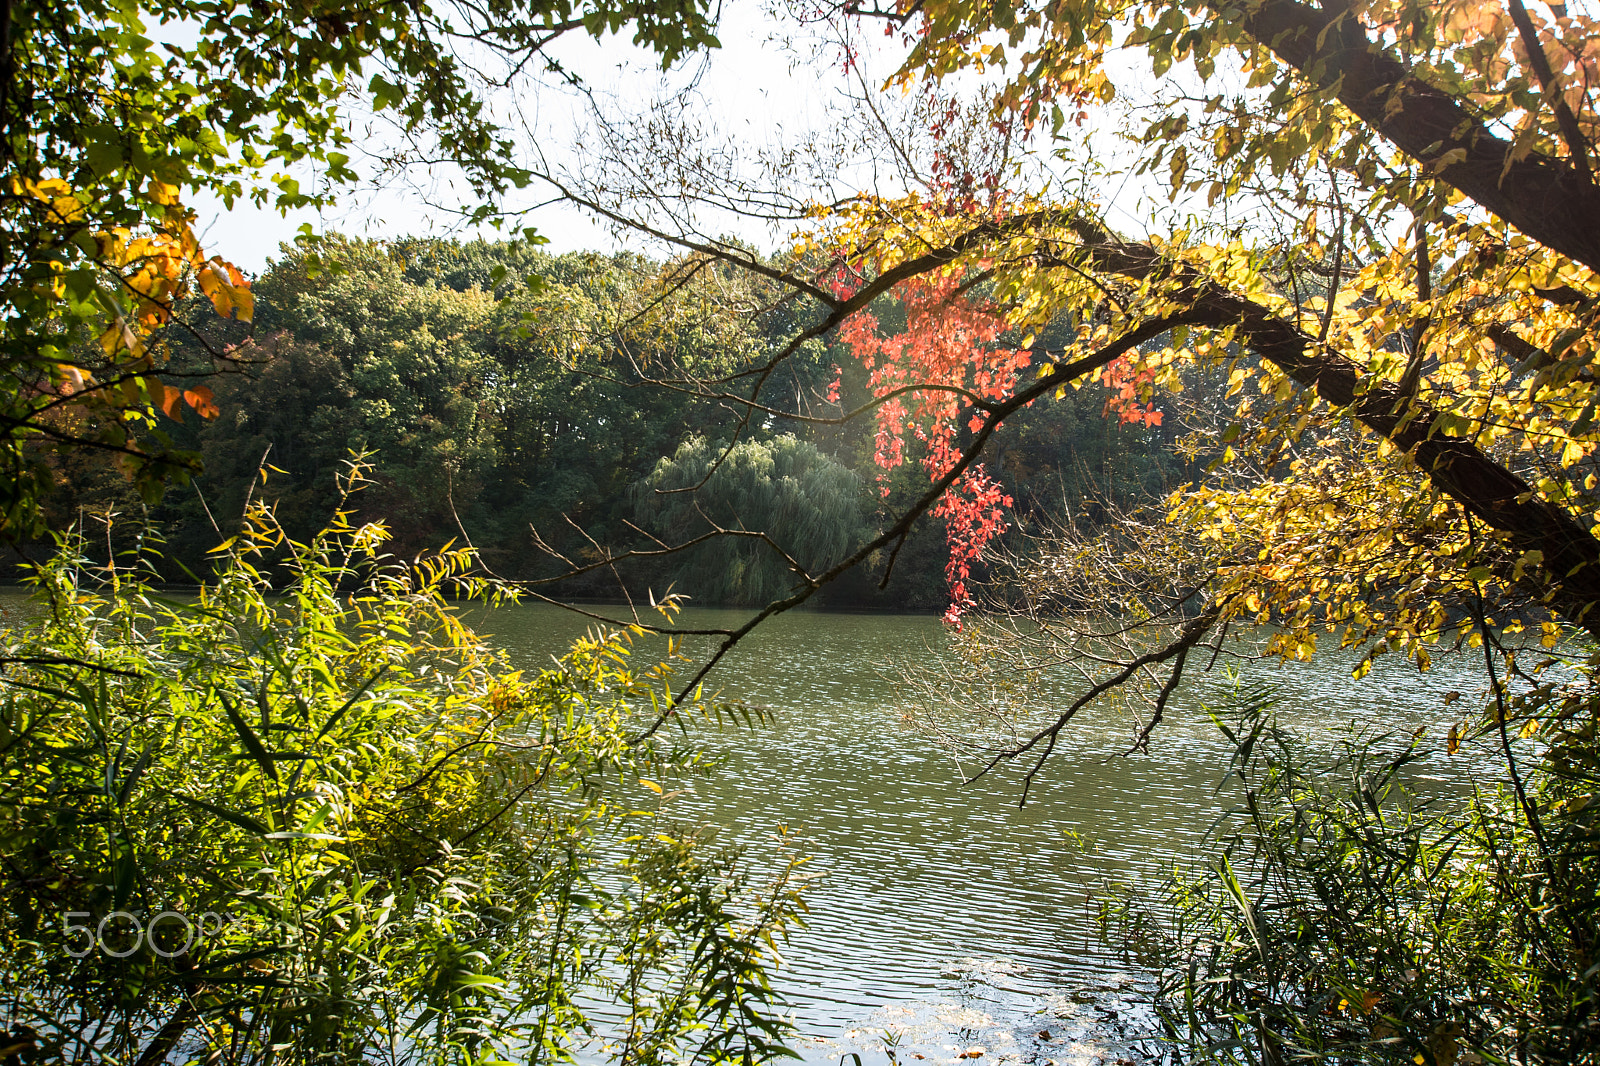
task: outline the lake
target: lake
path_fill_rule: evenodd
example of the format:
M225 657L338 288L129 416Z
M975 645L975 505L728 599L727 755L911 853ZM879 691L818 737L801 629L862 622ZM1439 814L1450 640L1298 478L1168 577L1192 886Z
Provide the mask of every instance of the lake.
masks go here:
M945 637L935 617L792 612L766 622L713 673L707 687L771 710L777 723L764 729L699 730L705 745L728 756L724 771L670 801L668 814L719 825L729 838L761 847L785 826L821 876L808 890L808 927L794 932L776 981L794 1005L804 1058L822 1063L856 1051L866 1066L897 1060L951 1061L958 1053L983 1048L983 1061L1073 1064L1140 1060L1136 1037L1147 1023L1148 977L1101 940L1093 898L1109 877L1144 890L1175 865L1194 860L1199 842L1237 793L1217 790L1230 749L1201 706L1227 694L1231 681L1193 669L1144 755L1124 756L1133 732L1128 717L1108 709L1079 716L1021 809L1017 776L1001 774L964 786L952 756L906 719L902 696L881 670L888 661L937 655ZM1472 659L1441 659L1425 674L1406 661L1381 660L1361 683L1351 682L1352 657L1331 652L1308 664L1252 664L1249 676L1276 681L1284 719L1316 735L1356 724L1408 731L1424 726L1440 737L1454 716L1441 703L1446 692L1480 690ZM538 604L475 613L475 623L524 668L541 667L593 622ZM688 629L736 625L749 615L734 610L689 610L678 623ZM1442 757L1417 769L1422 785L1460 782L1466 767ZM690 648L709 652L711 637Z
M771 727L696 730L703 745L727 757L721 773L689 786L664 806L669 816L719 825L727 839L766 849L785 826L794 844L811 856L807 927L794 931L774 981L793 1005L804 1059L819 1064L857 1053L865 1066L897 1062L955 1063L957 1054L983 1049L980 1065L1072 1066L1141 1061L1138 1037L1148 1031L1149 978L1099 935L1095 899L1109 879L1148 892L1166 871L1197 858L1203 837L1238 794L1219 785L1231 749L1203 709L1227 694L1231 681L1193 666L1145 754L1123 756L1133 734L1129 718L1108 708L1084 713L1075 721L1022 808L1016 774L998 774L965 786L953 757L907 718L904 695L886 677L891 660L921 662L940 655L946 635L935 616L793 612L770 619L718 666L707 686L770 711ZM1409 733L1420 726L1439 738L1482 686L1477 657L1440 657L1426 674L1403 660L1380 659L1363 682L1351 682L1352 655L1329 651L1308 664L1252 663L1247 675L1276 683L1283 720L1329 740L1351 724ZM595 623L552 606L523 605L465 611L472 622L522 668L540 668ZM1454 791L1474 768L1465 758L1439 757L1416 765L1412 779L1425 791ZM745 611L696 609L681 615L684 628L728 627L749 617ZM19 624L37 610L15 589L0 591L0 624ZM1454 689L1470 698L1446 710L1442 698ZM690 638L692 651L709 653L712 638Z

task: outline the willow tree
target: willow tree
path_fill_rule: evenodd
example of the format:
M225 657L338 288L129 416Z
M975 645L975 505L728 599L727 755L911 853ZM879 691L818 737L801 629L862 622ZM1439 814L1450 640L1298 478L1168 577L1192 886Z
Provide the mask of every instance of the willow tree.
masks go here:
M684 547L672 574L679 591L714 602L762 603L789 590L820 562L843 555L866 537L867 488L855 472L794 435L780 435L768 441L746 440L729 447L697 436L686 441L631 490L639 522Z

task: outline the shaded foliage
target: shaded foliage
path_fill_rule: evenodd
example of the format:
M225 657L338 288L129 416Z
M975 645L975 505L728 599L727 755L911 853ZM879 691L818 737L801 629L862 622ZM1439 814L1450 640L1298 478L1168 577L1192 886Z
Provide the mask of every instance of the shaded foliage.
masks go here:
M718 525L766 532L810 567L830 561L920 491L918 475L878 467L870 425L741 421L739 408L653 383L663 366L690 366L708 377L722 376L786 343L806 320L788 304L778 304L752 324L726 307L732 279L701 273L683 280L677 266L630 255L546 254L525 243L433 240L376 243L330 239L291 248L252 285L258 302L254 332L222 322L205 334L207 344L233 352L244 369L212 380L221 415L171 424L172 439L204 457L205 475L147 512L167 541L161 572L179 582L207 572L207 549L250 499L266 500L291 536L309 538L337 500L336 473L350 452L370 452L373 485L354 502L363 517L385 521L394 551L406 556L466 534L495 573L514 579L545 579L623 548L658 548L632 522L667 540L704 531L702 520L684 511L650 517L639 509L639 487L699 441L739 434L745 451L727 469L751 472L759 452L814 479L836 470L831 493L842 501L849 475L865 503L795 506L735 493L702 503ZM1104 395L1074 392L1021 411L995 439L995 476L1027 526L1064 505L1096 512L1102 499L1147 499L1171 481L1176 464L1163 450L1169 431L1124 426L1104 416ZM744 545L728 550L749 575L721 573L708 546L689 564L637 561L561 583L562 595L614 596L672 583L699 602L749 602L785 585L777 553ZM937 610L947 604L945 519L936 516L918 526L896 557L890 587L876 587L890 553L825 591L825 603ZM75 458L55 463L58 486L46 509L58 528L109 509L123 512L116 545L126 548L146 507L123 477L102 463ZM816 340L784 365L781 386L815 415L839 409L826 398L834 374L844 402L858 402L870 387L857 362ZM891 329L905 317L898 304L886 299L878 313ZM926 445L911 440L904 455L926 467ZM822 537L814 527L825 510L834 532ZM263 463L277 471L263 483L257 475Z

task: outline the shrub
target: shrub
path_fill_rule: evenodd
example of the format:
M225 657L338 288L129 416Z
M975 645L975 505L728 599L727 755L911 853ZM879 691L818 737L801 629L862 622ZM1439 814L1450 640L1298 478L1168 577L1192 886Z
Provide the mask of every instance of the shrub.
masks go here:
M689 745L631 739L630 721L665 698L671 662L639 670L630 660L631 633L591 634L538 674L514 672L460 620L450 596L489 591L469 578L470 553L454 550L408 564L383 555L384 528L353 525L346 509L310 543L291 543L259 505L219 553L219 574L189 603L161 597L136 571L92 567L72 540L36 572L42 622L4 635L6 672L0 698L0 973L14 1026L1 1057L89 1063L542 1062L571 1059L582 1044L624 1063L756 1062L784 1052L785 1019L766 972L798 901L792 860L770 884L757 886L747 862L708 835L638 810L661 778L708 771L712 763ZM281 589L256 564L270 551L291 559Z
M1594 694L1584 681L1563 693L1544 686L1504 705L1492 701L1483 737L1500 762L1502 786L1476 787L1461 802L1425 801L1407 786L1408 768L1424 754L1417 739L1348 735L1333 756L1317 756L1277 722L1263 693L1247 694L1220 723L1236 747L1231 773L1243 785L1243 806L1207 866L1172 879L1155 907L1113 897L1106 909L1114 929L1159 971L1158 1004L1170 1040L1185 1060L1275 1064L1308 1061L1435 1064L1600 1062L1596 948L1600 902L1600 838L1590 804L1597 791ZM1548 737L1539 758L1527 767L1512 741L1519 716L1541 712Z

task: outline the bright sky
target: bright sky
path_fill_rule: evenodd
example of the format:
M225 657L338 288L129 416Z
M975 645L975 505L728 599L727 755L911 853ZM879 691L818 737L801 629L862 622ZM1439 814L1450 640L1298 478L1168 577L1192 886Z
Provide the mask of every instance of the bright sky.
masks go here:
M718 50L691 58L663 76L654 55L631 45L626 37L597 42L582 33L562 39L553 54L570 70L579 74L603 110L611 114L642 114L653 101L692 84L697 90L695 118L709 140L721 136L746 151L775 150L848 133L849 120L840 120L847 80L835 57L817 59L811 29L775 21L755 0L725 0ZM406 188L346 190L337 209L322 213L304 211L285 216L246 205L227 213L217 201L200 198L195 203L206 247L254 273L308 222L315 231L384 238L462 233L452 213L436 205L460 206L468 197L449 191L449 174L413 173L412 185L432 186L434 203ZM538 147L551 171L578 171L607 157L589 125L593 104L567 87L552 84L494 101L508 127L531 129L524 142ZM621 244L607 227L572 205L553 203L538 208L528 220L549 240L549 251L614 250ZM1142 231L1152 211L1173 211L1152 179L1099 173L1093 184L1118 203L1111 205L1113 223L1133 234ZM1090 120L1099 129L1078 131L1079 142L1102 165L1126 155L1115 135L1119 120L1111 109ZM753 222L728 219L713 223L715 233L737 236L762 249L775 250L788 235ZM869 163L842 163L823 175L844 195L876 184ZM881 84L899 56L892 48L872 56L873 33L866 33L867 84ZM512 198L510 207L528 207L551 199L551 190L534 188ZM358 134L358 142L384 144L383 133ZM810 155L833 166L834 155L825 147ZM1137 74L1124 71L1127 86L1140 86ZM626 242L635 249L645 250L636 236ZM296 174L305 185L313 180L309 174Z
M703 57L695 57L663 77L653 56L620 37L600 42L578 35L559 42L558 59L582 76L595 95L617 111L641 109L651 98L696 79L708 119L729 136L750 145L773 144L820 123L830 96L836 94L837 71L820 72L772 37L793 30L769 21L758 4L728 3L719 34L723 48ZM207 247L250 271L258 271L308 221L316 231L340 231L355 236L388 237L450 233L454 219L414 194L398 189L362 190L345 195L340 209L324 213L301 211L284 218L275 211L243 206L227 212L218 200L195 201ZM584 117L589 103L571 90L547 88L516 101L552 167L571 169L582 164ZM556 252L616 247L611 234L579 210L561 203L540 208L530 219ZM772 238L754 230L739 235L769 247ZM538 203L549 195L535 190L520 203ZM453 204L461 199L446 192L439 199ZM416 175L423 182L448 176Z

